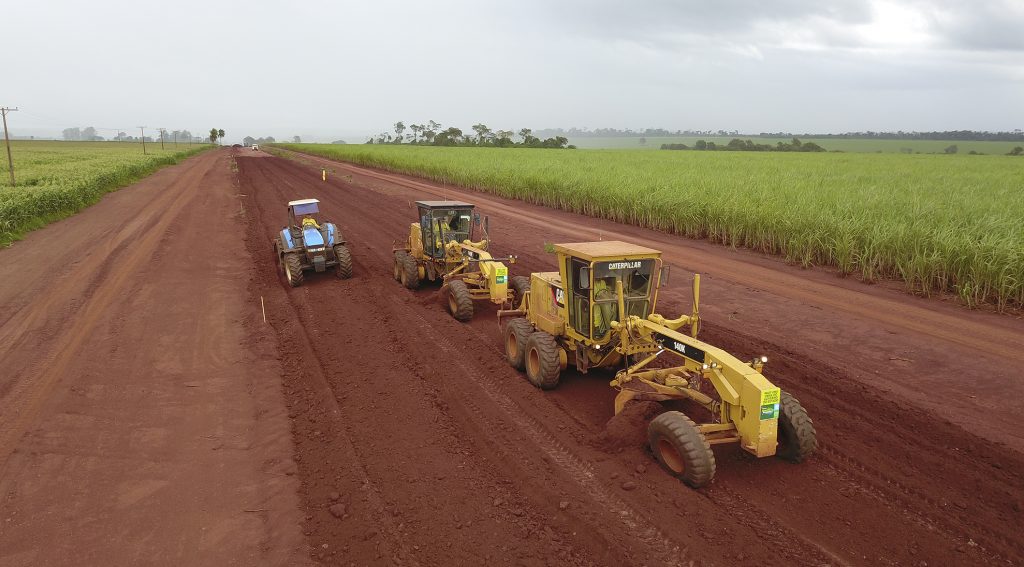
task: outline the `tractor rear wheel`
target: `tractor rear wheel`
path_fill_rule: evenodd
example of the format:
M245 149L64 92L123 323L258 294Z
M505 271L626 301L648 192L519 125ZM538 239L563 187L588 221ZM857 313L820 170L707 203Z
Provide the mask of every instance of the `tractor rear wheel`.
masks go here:
M283 260L283 265L288 283L293 287L298 287L302 285L304 278L300 259L297 253L289 253L284 255Z
M514 307L518 307L521 303L524 297L526 292L530 291L530 278L527 276L515 276L511 278L511 283L514 293L514 300L513 298Z
M468 288L464 282L460 280L452 280L446 285L448 294L447 301L449 311L456 320L464 322L468 321L472 318L474 309L472 296Z
M715 474L716 466L714 455L708 442L695 423L684 414L677 411L669 411L659 415L650 422L648 429L648 440L650 448L658 462L671 474L693 488L699 488L709 483Z
M529 381L539 388L546 390L553 389L558 386L561 368L559 351L560 347L553 336L543 331L536 331L529 335L526 343L525 358L525 370Z
M349 250L343 245L338 245L333 248L334 250L337 262L336 270L336 274L339 278L346 279L351 278L353 270L352 263L352 259Z
M785 460L795 463L800 463L813 454L816 448L816 432L812 421L798 400L787 392L782 391L780 398L780 413L778 423L778 447L775 455Z
M525 363L526 345L529 337L534 331L533 326L524 318L514 318L507 323L504 334L505 338L505 350L507 360L512 367L521 371L525 368Z
M406 253L400 256L396 256L401 265L400 280L403 286L409 289L417 289L420 283L417 262L413 257Z

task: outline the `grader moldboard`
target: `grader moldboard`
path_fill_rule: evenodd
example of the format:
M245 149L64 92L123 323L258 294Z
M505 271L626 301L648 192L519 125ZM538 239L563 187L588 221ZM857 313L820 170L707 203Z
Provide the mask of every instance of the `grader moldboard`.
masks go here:
M416 201L420 221L411 224L406 246L394 248L394 278L410 290L418 288L421 281L442 282L441 295L453 317L460 321L470 321L474 312L473 300L488 300L503 307L523 295L528 288L529 279L523 276L509 278L507 266L488 252L489 245L488 222L484 218L482 234L478 235L481 221L479 214L474 214L474 205L456 201ZM515 262L515 256L505 258L510 264Z
M619 368L609 385L619 390L614 403L616 416L630 400L664 402L689 400L706 409L711 421L698 424L681 411L667 411L654 418L648 426L648 443L655 457L667 471L695 489L711 482L716 466L711 444L736 443L756 457L777 456L793 462L802 462L816 449L816 432L805 410L795 398L772 384L761 374L767 356L746 362L696 338L699 327L699 275L694 278L692 314L669 320L655 312L658 291L667 281L668 271L658 250L616 241L555 245L559 272L532 273L528 292L515 310L498 311L499 320L511 316L504 329L505 354L510 365L525 372L529 380L540 389L552 389L558 385L560 373L571 361L582 374L593 368ZM654 363L665 353L682 359L682 364L669 367ZM677 331L688 325L689 335Z
M319 211L317 199L302 199L288 202L288 225L281 230L274 242L276 255L282 266L289 284L293 287L300 287L304 280L303 270L323 272L328 268L335 267L337 277L346 279L352 276L352 260L344 238L334 223L326 222L319 224L315 218Z

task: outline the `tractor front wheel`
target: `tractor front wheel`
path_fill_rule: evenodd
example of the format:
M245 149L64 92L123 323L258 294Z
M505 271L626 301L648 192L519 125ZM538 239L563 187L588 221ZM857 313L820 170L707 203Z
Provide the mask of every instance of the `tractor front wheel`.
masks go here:
M418 272L418 267L415 259L407 253L400 255L396 255L397 261L401 264L400 269L399 280L407 289L418 289L420 282Z
M537 387L546 390L554 389L559 382L561 368L559 351L560 347L552 335L542 331L538 331L530 334L526 342L525 359L525 368L528 379Z
M283 262L286 278L292 287L298 287L302 285L304 277L303 276L301 261L298 254L292 253L284 254Z
M515 276L511 278L511 286L514 292L514 300L513 298L514 307L518 307L521 303L527 291L530 291L530 278L527 276Z
M533 326L524 318L514 318L507 323L504 334L505 338L505 348L507 360L512 367L520 371L524 369L525 363L526 345L529 337L534 331Z
M648 428L648 440L651 451L664 469L693 488L699 488L709 483L715 474L716 466L714 455L708 442L695 423L684 414L677 411L670 411L661 414L651 421Z
M347 279L351 278L353 271L351 254L345 245L336 245L334 249L337 262L336 271L336 275L342 279Z
M460 280L452 280L446 285L448 294L447 301L448 307L450 312L455 319L462 322L469 321L473 315L473 301L472 296L466 284Z
M816 448L816 432L812 421L798 400L787 392L782 391L780 398L780 413L778 423L778 447L775 455L785 460L795 463L800 463L813 454Z

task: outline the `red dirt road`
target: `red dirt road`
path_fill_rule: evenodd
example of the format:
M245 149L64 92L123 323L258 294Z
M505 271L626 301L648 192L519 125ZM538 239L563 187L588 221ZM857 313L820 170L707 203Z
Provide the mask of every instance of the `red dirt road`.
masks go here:
M322 564L469 565L1024 565L1024 435L1014 419L1024 407L1020 370L1024 323L784 265L773 259L311 157L288 160L250 151L223 150L198 156L110 196L81 214L36 232L0 255L0 566L86 564ZM469 325L456 322L439 306L433 287L410 293L391 279L391 246L404 237L415 214L410 201L443 196L475 202L490 218L496 253L519 255L514 274L552 268L543 243L618 238L662 249L675 271L658 310L669 316L689 310L688 270L703 272L704 339L744 357L769 354L768 376L804 402L819 432L820 452L802 466L744 456L735 446L717 446L718 475L710 487L692 491L661 472L642 446L646 418L643 405L610 422L614 394L604 375L566 373L558 390L541 393L505 364L493 307L482 307ZM303 288L288 288L276 265L270 241L283 223L287 199L320 198L324 217L338 223L354 255L355 277L309 276ZM328 182L320 181L320 166L332 170Z
M244 248L237 195L226 150L196 156L109 196L86 211L31 234L0 255L0 565L274 565L303 563L308 557L302 536L288 424L284 413L274 337L262 336L258 302L253 304L247 288L252 264Z
M241 191L247 195L250 252L258 259L270 319L281 344L304 501L314 556L333 561L383 561L414 564L689 564L763 564L767 558L785 564L991 564L1023 561L1024 489L1020 433L1004 427L1018 408L1021 321L965 310L782 265L778 262L656 233L318 159L249 159L244 153L237 158ZM391 245L403 239L414 214L410 201L441 196L477 202L490 217L497 253L518 253L517 273L551 269L543 243L615 237L661 248L680 269L659 310L671 315L688 309L686 267L704 271L705 338L745 357L765 353L772 357L768 375L803 401L815 420L823 447L806 465L749 459L730 446L717 447L718 475L710 489L690 491L659 471L642 448L643 415L609 422L613 392L602 377L567 375L558 390L542 394L504 363L493 309L485 309L469 324L459 324L443 311L432 288L410 293L391 279ZM324 275L293 291L276 275L269 242L282 221L285 200L315 196L350 241L357 275L346 282ZM327 183L319 180L320 166L333 170Z

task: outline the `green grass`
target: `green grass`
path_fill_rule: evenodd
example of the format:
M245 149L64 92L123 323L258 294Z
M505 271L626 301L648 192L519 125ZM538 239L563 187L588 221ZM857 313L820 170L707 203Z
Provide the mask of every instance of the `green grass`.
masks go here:
M868 154L799 154L777 153L593 150L553 150L352 145L280 144L287 148L424 177L593 216L780 255L803 266L827 265L870 281L893 278L906 282L908 290L924 293L954 292L970 305L990 303L1000 308L1024 306L1024 158L998 156Z
M845 139L799 137L802 142L814 142L827 150L858 153L905 153L903 149L909 149L914 153L943 153L943 150L951 145L957 145L959 154L967 154L972 151L988 155L1004 155L1009 152L1016 146L1024 146L1023 142L961 141ZM640 137L578 137L570 138L570 143L582 149L640 149L657 150L664 143L683 143L692 147L698 140L712 141L719 145L725 145L734 138L745 140L749 139L758 144L769 144L774 145L778 142L790 142L793 138L764 138L749 136L699 136L695 137L673 136L671 137L647 137L645 145L640 145Z
M159 143L146 145L147 155L143 155L141 145L136 143L92 142L13 141L11 145L17 186L10 185L6 154L0 154L0 244L7 244L19 238L26 232L72 214L98 201L103 194L138 180L162 166L172 164L187 156L213 146L178 144L166 144L162 151Z

